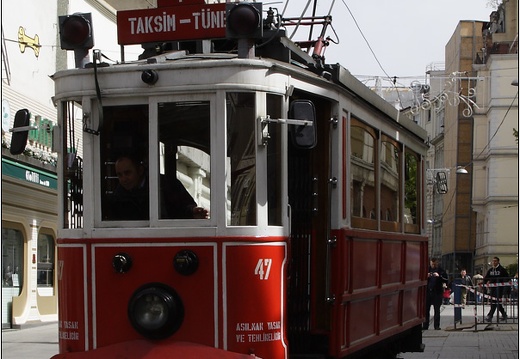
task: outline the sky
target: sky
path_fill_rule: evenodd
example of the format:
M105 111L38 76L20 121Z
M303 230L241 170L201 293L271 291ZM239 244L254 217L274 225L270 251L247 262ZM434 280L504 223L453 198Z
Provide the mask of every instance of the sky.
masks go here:
M402 83L424 77L428 67L433 64L443 64L445 47L461 20L472 20L489 21L489 14L496 9L489 0L319 0L316 15L323 16L328 14L332 3L332 28L325 34L335 41L339 38L339 44L331 43L325 52L326 63L339 63L359 78L398 76ZM276 7L280 13L286 7L284 17L299 17L308 2L304 0L264 0L264 12L268 6ZM307 40L309 31L308 29L298 31L292 40ZM314 0L312 0L305 15L310 17ZM321 26L314 33L313 39L317 38L321 30ZM295 27L287 27L287 34L291 35Z

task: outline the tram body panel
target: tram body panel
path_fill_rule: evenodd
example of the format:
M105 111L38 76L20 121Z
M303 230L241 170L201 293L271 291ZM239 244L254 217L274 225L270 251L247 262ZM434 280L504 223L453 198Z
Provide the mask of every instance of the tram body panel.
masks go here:
M140 339L141 335L129 325L121 325L128 322L128 307L121 303L129 303L133 295L138 288L148 283L156 282L165 284L174 289L181 298L184 308L184 317L182 325L175 334L176 341L191 341L210 346L217 346L216 335L218 331L216 318L217 278L212 274L216 272L216 244L192 243L188 246L182 243L163 244L151 245L143 243L137 243L130 246L123 243L116 244L94 245L92 262L94 270L92 287L95 292L92 297L95 301L93 330L95 334L94 347L100 347L123 341ZM174 270L174 256L182 250L190 250L197 254L199 264L196 272L189 275L183 275ZM112 267L112 258L117 254L123 252L128 254L132 260L132 267L127 273L117 273Z
M60 283L67 296L60 309L60 353L90 350L112 346L126 342L128 346L137 345L143 338L129 323L129 304L139 288L150 283L161 283L170 287L178 294L182 303L184 315L178 330L170 338L158 339L160 343L176 342L196 343L208 347L219 348L238 353L256 353L259 357L285 358L288 352L285 337L284 311L287 247L285 242L260 240L253 238L254 242L247 242L247 237L242 236L239 241L228 242L229 238L218 238L216 242L196 241L191 238L177 238L173 241L164 237L160 242L152 238L143 242L143 238L96 239L94 244L61 244L59 248L59 259L65 271ZM184 251L189 251L196 254L197 266L193 273L182 274L174 268L175 255ZM132 262L131 268L125 273L119 273L113 267L114 256L122 253L128 255Z
M89 306L88 302L89 294L88 286L87 249L87 245L83 244L74 244L63 246L58 245L58 275L60 296L59 299L59 320L58 324L59 342L60 353L69 352L84 351L88 350L90 346L89 337Z
M263 358L282 358L287 357L287 347L285 335L285 304L287 246L285 242L249 245L242 243L227 242L223 245L224 303L224 348L234 352L255 354Z
M342 357L361 349L383 342L395 335L406 334L412 337L418 334L424 317L423 308L425 294L423 284L424 268L416 264L427 260L428 241L424 237L412 235L386 235L375 232L345 229L333 231L338 241L332 260L333 274L333 287L338 299L334 304L333 327L331 341L331 347L335 356Z

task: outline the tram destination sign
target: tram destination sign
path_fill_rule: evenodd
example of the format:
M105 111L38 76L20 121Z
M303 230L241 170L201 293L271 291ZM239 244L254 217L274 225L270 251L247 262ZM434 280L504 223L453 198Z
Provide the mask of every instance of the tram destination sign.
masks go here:
M217 4L194 4L178 6L163 7L152 9L117 11L118 44L122 45L139 44L150 42L159 42L204 39L224 38L226 34L226 3L219 3Z

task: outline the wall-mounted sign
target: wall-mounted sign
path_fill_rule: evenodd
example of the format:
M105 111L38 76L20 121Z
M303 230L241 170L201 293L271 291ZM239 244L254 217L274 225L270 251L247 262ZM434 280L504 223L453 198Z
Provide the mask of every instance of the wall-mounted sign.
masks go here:
M20 180L29 182L52 189L57 189L57 177L55 174L48 172L35 168L4 158L2 158L2 175L5 175L16 178Z
M36 33L32 38L29 36L25 34L25 30L24 28L20 26L19 28L18 37L19 48L21 53L25 52L26 47L28 47L32 48L36 57L40 56L39 55L40 50L41 46L39 42L39 37Z

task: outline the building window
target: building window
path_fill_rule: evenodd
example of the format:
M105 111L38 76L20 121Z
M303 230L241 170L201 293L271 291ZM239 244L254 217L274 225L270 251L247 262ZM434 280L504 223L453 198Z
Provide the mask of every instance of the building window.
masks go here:
M21 231L9 228L2 228L1 234L2 248L2 287L22 287L23 273L23 236Z
M54 239L51 235L45 234L40 233L38 237L38 256L37 271L38 275L37 280L37 287L53 287L54 269L54 256L55 250Z

